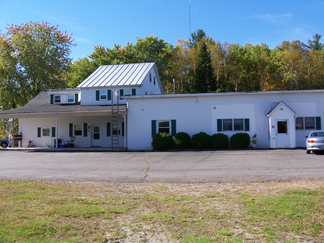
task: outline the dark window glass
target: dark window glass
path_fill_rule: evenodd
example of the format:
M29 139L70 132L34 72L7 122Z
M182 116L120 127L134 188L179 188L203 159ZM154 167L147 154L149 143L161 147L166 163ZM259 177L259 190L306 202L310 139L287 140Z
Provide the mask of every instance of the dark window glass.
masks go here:
M167 133L170 133L170 122L168 121L161 121L163 122L158 122L158 132L161 133L165 133L163 132Z
M231 131L233 130L232 125L232 119L223 119L223 131Z
M56 103L60 103L60 100L61 96L54 96L54 102Z
M237 131L242 131L244 130L243 125L243 119L234 119L234 130Z
M278 124L277 128L278 126L278 134L286 134L287 132L287 121L278 121L277 126Z
M304 128L304 124L303 117L299 117L297 118L296 119L296 130L303 130Z
M315 118L313 117L305 117L305 129L315 129Z
M82 134L82 125L74 125L74 135L77 136L81 136Z

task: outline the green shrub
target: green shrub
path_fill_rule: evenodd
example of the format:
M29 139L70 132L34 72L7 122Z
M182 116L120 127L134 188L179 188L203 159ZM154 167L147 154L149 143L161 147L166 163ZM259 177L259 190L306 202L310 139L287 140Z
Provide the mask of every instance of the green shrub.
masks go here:
M210 147L210 136L207 134L203 132L201 132L192 136L191 143L193 148L201 150L205 149Z
M214 149L220 149L227 148L229 145L229 140L228 136L222 133L218 133L211 136L211 147Z
M158 133L154 135L153 139L151 144L154 149L160 151L162 151L170 149L172 146L172 138L170 134L168 133Z
M172 137L173 143L173 148L178 149L186 149L190 147L190 137L187 133L183 132L180 132L176 134Z
M242 148L246 148L250 146L250 138L249 134L245 133L236 133L238 134L234 134L230 139L230 142L232 147L238 149Z

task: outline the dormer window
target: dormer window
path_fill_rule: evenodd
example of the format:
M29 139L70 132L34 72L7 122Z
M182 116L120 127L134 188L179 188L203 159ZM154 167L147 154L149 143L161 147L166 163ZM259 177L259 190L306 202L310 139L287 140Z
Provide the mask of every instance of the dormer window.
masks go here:
M149 78L150 84L152 81L152 76L150 72L149 74Z
M130 90L125 90L125 94L123 95L127 96L131 96L132 95L132 91Z
M100 91L100 99L103 100L107 100L107 91Z
M74 103L74 95L68 95L68 103Z
M54 98L54 103L61 103L61 96L57 95L55 95Z

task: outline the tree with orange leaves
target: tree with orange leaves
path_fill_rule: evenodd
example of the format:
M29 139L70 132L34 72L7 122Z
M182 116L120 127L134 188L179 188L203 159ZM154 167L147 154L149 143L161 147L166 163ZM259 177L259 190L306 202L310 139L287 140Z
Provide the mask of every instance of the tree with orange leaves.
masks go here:
M62 88L66 86L64 75L72 61L70 57L71 47L74 46L72 36L64 31L60 31L57 26L52 26L46 22L29 22L29 23L18 25L8 25L7 31L0 36L0 106L4 109L16 108L23 105L39 93L45 89L58 88Z

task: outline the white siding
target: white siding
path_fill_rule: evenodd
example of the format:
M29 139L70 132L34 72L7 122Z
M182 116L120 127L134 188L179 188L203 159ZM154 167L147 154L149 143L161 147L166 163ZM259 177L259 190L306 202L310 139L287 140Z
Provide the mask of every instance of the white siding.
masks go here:
M68 139L69 141L69 123L73 123L73 125L82 125L82 136L76 136L75 143L75 147L91 147L91 125L99 125L101 129L100 146L103 147L111 147L111 137L107 135L107 122L110 122L110 116L94 116L92 117L60 117L58 121L58 139L62 139L62 143L65 144ZM50 132L52 132L52 127L55 127L56 121L54 117L50 118L20 118L20 131L22 134L23 139L22 141L23 147L27 147L29 139L30 141L31 139L36 147L53 147L55 137L52 137L51 133L49 137L40 136L42 137L37 137L37 127L46 128L50 128ZM87 123L88 128L87 137L83 136L83 123ZM120 135L119 143L120 147L124 147L124 137ZM125 120L121 115L119 119L120 124Z
M324 101L324 95L321 93L263 93L261 92L257 94L239 94L206 96L200 95L188 97L180 96L169 96L169 98L154 98L150 97L141 99L130 99L128 105L128 147L130 150L147 149L151 148L151 143L152 139L151 132L151 120L176 120L176 128L177 132L186 132L191 136L201 131L211 135L217 132L217 118L221 119L226 118L250 118L250 129L249 133L251 137L257 133L257 148L270 148L269 125L269 120L266 116L271 109L273 103L277 104L281 100L288 104L300 117L299 113L303 116L321 117L322 128L323 130L324 111L323 107ZM305 130L301 131L297 131L296 140L296 146L305 147L305 135L309 134L310 130ZM235 132L221 132L230 136ZM290 124L291 128L295 129L295 124ZM216 106L216 110L212 109Z

